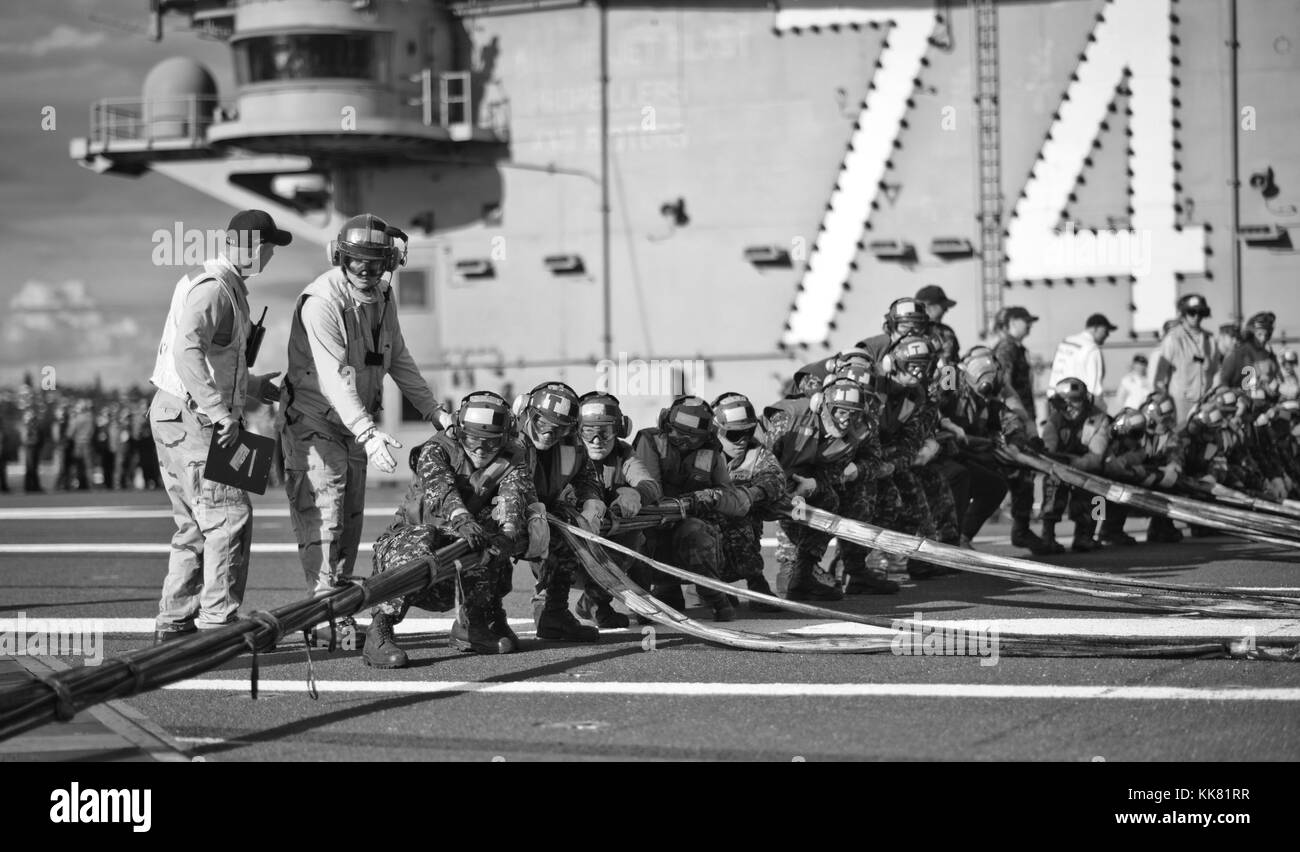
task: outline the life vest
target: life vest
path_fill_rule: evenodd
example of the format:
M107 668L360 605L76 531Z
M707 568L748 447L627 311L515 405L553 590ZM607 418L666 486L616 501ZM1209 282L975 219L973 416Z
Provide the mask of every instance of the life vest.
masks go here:
M523 457L516 445L507 444L497 456L482 469L475 469L456 438L446 432L440 432L411 452L411 468L416 471L421 454L437 446L445 453L454 476L456 489L467 510L476 516L491 503L506 475L514 468L523 463ZM412 481L395 517L394 524L431 524L448 519L441 515L441 506L426 506L424 490L417 475Z
M784 399L764 409L764 417L769 419L781 410L790 414L792 422L782 446L770 448L786 473L801 471L849 460L869 434L869 425L862 419L842 437L834 437L822 433L818 414L811 411L811 401L806 398L794 399Z
M660 460L660 478L665 497L671 497L713 486L713 469L716 451L707 445L682 456L670 445L666 434L656 427L643 429L638 438L651 440Z
M538 450L526 436L521 436L519 446L523 446L533 477L538 499L547 504L559 499L564 490L579 472L587 459L586 450L571 439L567 439L547 450Z

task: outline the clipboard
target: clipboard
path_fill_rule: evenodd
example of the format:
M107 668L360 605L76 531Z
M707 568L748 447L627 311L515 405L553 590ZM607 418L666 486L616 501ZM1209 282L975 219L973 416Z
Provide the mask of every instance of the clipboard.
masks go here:
M204 469L204 479L261 495L265 494L277 442L275 438L263 436L242 428L234 445L228 448L221 447L218 442L218 433L215 427Z

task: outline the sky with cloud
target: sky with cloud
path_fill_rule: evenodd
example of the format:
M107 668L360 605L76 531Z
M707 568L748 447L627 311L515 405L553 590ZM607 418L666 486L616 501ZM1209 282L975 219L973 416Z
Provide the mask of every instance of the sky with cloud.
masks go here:
M223 228L234 210L199 193L149 172L138 178L97 175L69 158L69 141L88 134L90 104L101 98L136 98L148 70L165 58L180 55L194 58L211 69L223 98L234 93L227 45L180 30L183 18L168 17L162 42L150 42L143 32L147 17L148 0L4 0L4 25L0 35L0 151L0 255L5 259L0 286L0 386L11 385L26 371L39 376L41 366L54 365L62 382L82 383L99 377L107 387L143 384L147 379L171 292L183 269L152 265L153 234L180 221L187 228ZM322 268L317 248L299 244L280 250L265 274L253 282L250 304L270 306L269 324L284 326L295 295ZM53 106L54 128L42 126ZM276 346L279 334L269 334L265 346Z

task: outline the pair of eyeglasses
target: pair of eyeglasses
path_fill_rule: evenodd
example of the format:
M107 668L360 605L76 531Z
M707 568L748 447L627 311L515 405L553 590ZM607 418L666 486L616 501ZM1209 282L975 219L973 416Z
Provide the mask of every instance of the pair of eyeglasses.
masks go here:
M612 441L615 435L614 427L607 425L599 426L583 426L580 430L580 436L582 440L602 443L606 443Z
M472 451L492 450L499 449L503 444L505 438L501 436L491 437L482 437L465 435L461 437L461 442L465 449Z
M729 443L738 443L751 439L755 433L755 428L748 428L744 429L738 429L724 430L720 433L723 440Z

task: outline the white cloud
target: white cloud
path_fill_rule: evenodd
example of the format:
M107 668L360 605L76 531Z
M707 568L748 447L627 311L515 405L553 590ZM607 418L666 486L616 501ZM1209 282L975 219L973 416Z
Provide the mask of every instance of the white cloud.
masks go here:
M137 319L128 315L114 316L99 305L80 280L54 284L30 280L11 298L0 332L0 365L17 362L51 364L62 367L85 366L126 355L140 362L139 370L146 373L152 365L144 363L155 342L144 334ZM135 380L136 376L123 376L127 382Z
M70 26L60 24L48 33L33 40L18 44L0 44L0 54L13 54L42 57L52 52L67 50L84 50L98 46L107 40L103 32L86 31Z

